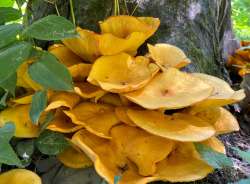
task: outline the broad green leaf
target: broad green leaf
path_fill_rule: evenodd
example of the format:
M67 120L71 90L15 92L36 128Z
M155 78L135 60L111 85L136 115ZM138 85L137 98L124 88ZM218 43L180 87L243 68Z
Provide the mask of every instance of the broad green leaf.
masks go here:
M27 1L25 0L16 0L17 5L20 7L22 7L22 5Z
M41 40L60 40L62 39L76 37L77 35L76 31L74 26L70 21L63 17L54 15L50 15L48 16L43 18L37 21L36 21L31 25L26 28L23 33L24 34L27 36Z
M16 166L14 165L21 167L22 165L20 160L17 156L15 152L11 146L8 142L1 142L0 145L0 151L1 149L0 156L0 163L10 165Z
M197 143L193 144L195 145L196 149L201 156L201 158L205 161L211 166L214 168L219 169L230 167L233 167L233 163L231 159L226 156L226 155L215 151L211 148L203 144Z
M44 175L42 175L43 184L52 184L51 180L52 182L53 180L53 184L102 184L102 178L98 175L93 167L80 169L75 169L69 168L65 166L58 164L58 163L53 166L50 166L49 164L53 161L48 160L49 163L44 163L44 165L49 165L50 167L49 166L49 170L46 171ZM105 184L107 184L106 181Z
M14 136L15 131L15 127L13 123L9 122L8 122L1 128L0 129L0 163L10 165L15 165L21 167L22 165L20 160L17 156L15 152L9 143L10 139Z
M4 106L5 108L6 104L6 101L8 97L8 94L10 93L6 92L5 92L3 96L0 97L0 106Z
M65 66L57 61L57 59L51 54L47 52L44 52L40 59L36 62L30 66L28 72L32 79L41 85L45 88L50 89L61 91L68 91L72 90L73 86L72 85L72 78L69 72Z
M11 7L0 7L0 21L3 22L8 22L16 20L21 18L22 16L21 12L18 10Z
M0 26L0 48L4 47L16 41L17 40L17 36L20 32L22 29L22 25L18 24L14 23L16 24L12 24L4 25Z
M12 7L15 1L13 0L1 0L0 3L0 7Z
M4 126L0 128L0 142L8 142L14 135L15 131L15 127L14 123L10 122L6 122Z
M40 128L40 133L44 131L52 120L54 119L54 115L53 112L48 112L46 115L45 120L41 123Z
M240 157L244 159L244 160L250 164L250 152L243 151L235 147L232 147L232 149L236 151Z
M69 144L68 141L63 137L65 136L59 133L47 130L43 132L39 136L36 141L36 145L39 151L44 154L49 155L56 155L60 153L66 148L70 145Z
M0 87L4 87L3 88L8 90L11 91L13 90L13 85L15 82L15 76L14 76L18 67L29 57L32 47L28 42L22 42L15 44L2 50L0 50Z
M29 159L32 155L34 152L35 147L34 146L34 141L32 140L26 140L18 142L17 146L16 147L16 148L18 155L24 159Z
M44 91L37 91L32 97L32 101L31 105L30 112L29 111L31 121L35 124L37 124L39 120L41 113L43 112L47 105L47 93L44 89Z
M10 92L13 96L15 95L15 91L16 87L17 77L16 72L14 73L13 74L8 76L8 78L6 78L1 84L0 82L0 86L6 90L6 91Z

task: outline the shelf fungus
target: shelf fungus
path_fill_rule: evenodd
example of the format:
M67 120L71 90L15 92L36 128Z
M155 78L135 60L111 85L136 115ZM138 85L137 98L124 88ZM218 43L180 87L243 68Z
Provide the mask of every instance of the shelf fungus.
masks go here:
M118 184L145 184L155 181L178 182L188 182L203 179L215 169L203 158L196 145L200 144L219 154L225 155L225 148L223 143L215 136L239 130L238 122L231 113L221 106L239 102L245 97L244 90L233 90L227 82L214 76L198 73L189 73L179 70L192 62L181 49L173 45L163 43L152 45L148 43L148 53L144 55L137 54L138 48L150 37L155 33L160 23L159 19L151 17L112 16L100 23L100 34L79 27L75 29L79 36L62 40L62 44L56 44L49 47L49 52L55 56L72 78L71 83L72 87L67 91L59 91L45 88L33 81L29 76L28 69L34 58L30 58L17 69L17 85L25 92L6 102L8 106L0 112L0 127L11 121L15 126L15 138L34 138L39 136L42 127L61 134L70 142L70 146L61 152L57 157L65 166L73 168L82 168L94 166L97 173L110 184L114 184L114 177L119 176ZM0 184L41 184L40 178L30 171L18 169L13 170L0 174ZM33 97L41 90L47 90L47 105L41 114L39 123L35 124L31 122L29 115ZM54 115L50 122L43 123L47 113ZM55 80L63 83L64 78Z

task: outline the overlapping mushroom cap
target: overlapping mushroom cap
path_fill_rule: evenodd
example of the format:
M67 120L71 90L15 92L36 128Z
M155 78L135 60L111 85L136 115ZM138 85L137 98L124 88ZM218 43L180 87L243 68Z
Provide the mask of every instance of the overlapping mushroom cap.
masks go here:
M132 92L124 94L125 97L137 104L147 109L178 109L192 105L207 98L212 94L213 88L208 84L199 79L194 77L188 73L182 72L177 69L173 68L168 68L166 71L157 75L142 89Z
M222 106L238 102L245 98L245 94L243 88L242 90L234 91L230 86L228 83L221 79L210 75L199 73L194 73L191 75L202 80L213 87L213 93L208 97L210 98L205 99L202 101L196 104L194 108L195 108L198 110L211 107Z
M79 38L71 38L63 40L63 43L77 55L81 57L84 60L89 62L93 62L99 55L100 57L100 52L98 47L99 45L99 35L93 32L88 30L82 29L79 27L75 30L78 32L79 36Z
M0 113L0 127L1 127L7 122L12 122L14 123L16 128L15 135L16 137L25 138L30 138L37 137L39 134L39 128L38 126L33 124L30 119L29 114L30 105L17 105L19 106L11 107L10 107L1 112Z
M81 130L73 136L73 142L85 152L93 161L97 172L101 176L110 183L112 183L115 176L119 175L122 177L118 184L131 184L135 183L142 184L158 180L175 182L190 181L197 180L203 178L213 170L210 166L200 159L192 143L179 143L175 146L170 140L151 135L141 130L134 127L129 127L125 125L117 126L111 131L116 138L109 141L96 136L85 130ZM117 136L116 134L120 133L123 135L126 130L130 133L125 136ZM134 146L139 146L135 150ZM136 163L131 162L131 160L135 161ZM131 139L135 139L135 141L131 141Z
M209 138L215 134L215 130L212 125L205 121L195 116L186 114L178 113L171 116L165 115L160 112L155 111L143 110L145 111L137 110L128 110L127 114L132 121L139 127L150 133L173 140L185 142L196 142L205 140Z
M100 52L104 55L113 55L117 54L121 52L126 52L132 55L136 54L137 50L149 37L153 35L156 30L158 29L160 22L158 18L148 17L143 17L123 16L113 16L100 23L101 30L102 34L100 38Z
M238 122L229 111L221 107L241 100L245 96L243 90L235 91L223 80L206 74L195 73L191 74L178 70L191 62L182 50L172 45L163 43L154 45L148 45L149 53L144 56L136 55L138 49L158 28L160 22L157 18L147 17L115 16L100 22L101 34L80 28L76 28L80 37L62 40L63 44L56 44L49 47L49 51L68 69L74 82L72 91L47 91L48 104L43 113L53 113L54 117L46 128L50 130L62 133L72 144L56 157L65 165L74 168L84 168L93 164L98 174L105 179L108 183L113 184L115 176L122 176L118 184L144 184L155 181L180 182L186 182L198 180L203 178L213 171L212 167L202 160L193 143L199 143L207 146L218 152L225 154L224 144L215 136L239 130ZM28 114L34 92L43 89L29 77L27 70L32 59L21 65L17 72L18 79L16 84L26 90L24 94L8 102L9 107L0 112L0 128L8 121L14 122L16 126L15 137L28 138L38 137L40 130L40 124L32 124ZM22 170L15 170L0 175L0 181L7 181L11 175L15 182L19 172L26 177L35 178L32 174ZM40 184L38 179L35 184Z
M169 67L181 68L191 63L191 62L187 57L183 51L177 47L174 46L169 44L157 44L153 46L153 45L148 44L148 47L150 56L161 68L165 69Z
M155 64L151 63L146 57L140 56L134 58L127 54L121 53L122 54L111 56L103 56L96 60L90 72L89 76L87 80L91 83L99 86L103 89L110 92L119 93L133 91L140 88L144 87L157 72L158 72L159 68Z
M29 171L30 170L20 169L12 169L12 170L5 172L1 174L0 175L0 184L42 184L42 182L39 176L33 172Z

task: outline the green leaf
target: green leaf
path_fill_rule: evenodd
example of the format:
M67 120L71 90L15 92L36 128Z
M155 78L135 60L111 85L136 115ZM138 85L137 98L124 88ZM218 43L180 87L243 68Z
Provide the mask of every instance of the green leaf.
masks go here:
M11 7L0 7L0 21L3 22L8 22L16 20L21 18L22 16L21 12L18 10Z
M235 147L232 147L232 149L236 151L239 155L240 157L244 159L244 160L250 164L250 152L243 151Z
M0 142L6 142L10 141L10 140L14 135L15 131L15 127L14 123L10 122L6 122L3 127L0 128Z
M30 158L34 152L35 147L34 146L34 141L32 140L26 140L18 142L17 146L16 147L16 148L18 155L24 159L30 159Z
M43 163L38 165L48 165L50 166L43 175L42 178L44 183L42 184L52 184L51 180L52 182L53 180L53 184L101 184L102 178L98 175L93 167L79 169L75 169L69 168L65 166L58 164L58 163L51 166L52 160L50 160L46 159L49 161L45 161L49 163ZM105 182L105 184L109 184L107 183Z
M4 47L16 41L17 40L16 36L20 33L22 29L22 25L18 24L14 23L16 24L12 24L4 25L0 26L0 48Z
M54 119L54 115L53 112L48 112L46 115L45 120L41 123L40 128L40 133L41 133L46 129L50 122Z
M20 160L17 156L15 152L11 146L8 142L1 142L0 145L0 151L1 149L0 156L0 163L9 165L16 166L14 165L21 167L22 165L21 161Z
M49 155L56 155L60 153L66 148L70 145L69 144L67 140L66 140L62 134L55 132L47 130L43 132L39 136L36 141L36 145L39 151L44 154Z
M231 159L226 156L226 155L215 151L211 148L203 144L199 143L195 143L194 146L195 144L196 149L201 156L203 160L207 162L208 164L214 168L219 169L230 167L233 167L233 163Z
M8 76L8 78L6 78L1 84L0 82L0 86L6 90L6 91L11 93L14 97L15 93L16 86L17 78L17 77L16 73L12 73L14 74Z
M15 127L13 123L9 122L8 122L1 128L0 129L0 163L10 165L15 165L21 167L22 165L20 160L17 156L15 152L9 143L10 139L14 136L15 131Z
M14 85L16 82L16 78L15 74L17 69L29 56L32 48L31 44L30 44L26 42L20 42L4 49L5 50L0 50L0 87L13 92Z
M20 7L22 7L22 5L27 1L25 0L16 0L17 5Z
M68 70L63 64L59 63L55 57L51 54L47 52L44 52L40 59L36 62L30 66L28 72L32 79L41 85L45 88L61 91L69 91L73 89L72 83L72 78Z
M0 97L0 106L1 106L5 107L6 105L6 101L8 97L8 94L10 93L6 92L5 93L4 95Z
M30 112L29 111L31 121L35 124L37 124L39 120L41 113L43 112L47 105L47 93L44 89L44 91L37 91L32 97L32 101L31 105Z
M13 0L1 0L0 3L0 7L12 7L15 1Z
M67 38L77 37L78 36L75 30L75 28L73 24L70 21L63 17L54 15L50 15L48 16L43 18L35 22L31 25L26 28L23 33L24 34L27 36L41 40L59 40Z

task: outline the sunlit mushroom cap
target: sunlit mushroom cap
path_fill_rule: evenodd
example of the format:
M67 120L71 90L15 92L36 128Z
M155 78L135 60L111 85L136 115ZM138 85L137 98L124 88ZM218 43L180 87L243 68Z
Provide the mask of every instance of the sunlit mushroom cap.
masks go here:
M203 119L213 125L216 131L216 134L223 134L232 132L237 131L239 131L239 126L238 122L234 116L227 110L221 107L210 108L202 111L200 111L193 115ZM192 111L191 112L192 114Z
M157 74L144 88L136 91L124 94L124 96L133 102L147 109L177 109L189 106L193 104L208 98L212 92L213 88L209 85L201 80L187 73L179 71L178 69L172 68L168 68L165 72Z
M78 169L81 168L85 168L91 166L93 164L91 160L87 157L87 155L80 150L80 149L73 145L64 150L63 152L58 155L57 156L58 160L64 164L66 166L70 168Z
M121 15L123 16L118 16L110 17L106 20L100 23L101 30L102 34L100 37L100 52L104 55L112 55L117 54L121 52L126 52L134 55L139 47L151 36L152 36L159 26L160 22L158 18L148 17L139 17L127 16Z
M21 65L18 69L17 72L17 86L23 87L26 88L36 90L34 91L41 90L42 88L42 86L37 83L31 79L31 78L28 73L28 69L29 65L30 64L34 61L30 60L27 60L29 61L26 61L22 64Z
M162 68L166 68L170 67L181 68L191 63L191 62L187 57L183 51L177 47L173 45L161 43L161 44L152 45L148 44L149 53L151 58Z
M118 176L119 174L119 167L123 168L122 167L124 163L122 163L120 158L116 156L116 152L112 151L111 147L110 146L110 142L106 139L101 138L93 134L92 134L86 130L82 129L75 134L74 135L72 139L72 142L82 150L94 163L95 168L98 174L102 177L107 181L113 184L113 180L117 173Z
M121 106L123 105L120 97L118 94L110 93L108 93L103 96L99 98L97 102L100 103L109 104L115 106Z
M87 98L85 99L92 98L99 99L101 97L107 93L107 92L103 90L99 87L91 84L87 82L78 82L76 83L75 84L74 89L75 93L82 97L83 98Z
M84 127L83 125L77 125L73 123L72 122L70 118L63 113L61 109L57 109L54 117L52 121L51 121L47 127L47 129L58 132L65 133L72 133L77 131Z
M80 100L80 96L76 95L78 94L67 92L53 92L53 93L49 100L49 104L45 110L48 111L53 110L51 109L56 109L60 107L64 107L72 109Z
M185 182L198 180L203 178L213 171L213 170L210 166L200 159L192 143L180 143L168 157L156 164L156 169L154 174L150 176L143 176L139 174L139 171L135 164L126 158L124 152L120 151L125 149L125 147L119 147L119 144L113 144L106 140L92 134L85 130L81 130L73 136L72 141L89 156L94 163L97 173L109 183L114 184L114 176L122 176L118 184L145 184L154 181L159 181L159 180L175 182ZM146 162L150 162L146 156L153 158L158 155L150 150L149 155L145 155L145 163L139 162L139 155L135 154L145 149L146 150L159 144L153 145L151 141L148 143L140 143L149 137L144 137L142 133L135 142L135 146L139 144L140 150L133 149L133 153L130 156L139 163L146 166ZM166 146L167 152L164 153L165 146L161 146L162 150L156 147L157 152L159 151L160 155L168 154L168 150L171 146ZM136 137L133 133L127 140L125 135L121 139L127 142L132 136ZM133 141L130 141L128 145L123 145L129 148L133 145ZM166 143L159 141L160 145ZM143 156L146 153L142 152Z
M102 89L112 92L116 93L127 92L135 90L141 88L146 85L159 70L158 66L154 64L149 62L149 60L145 57L141 56L134 58L129 55L125 53L122 53L117 55L111 56L103 56L96 60L92 68L87 80L91 83L96 85L100 85Z
M209 107L215 107L222 106L230 104L235 103L245 98L245 95L244 90L240 90L236 91L233 90L228 83L221 79L210 75L199 73L193 73L192 76L201 80L202 80L212 86L214 90L213 91L211 95L206 99L196 104L195 105L193 110L196 109L198 110L196 111L202 110Z
M1 174L0 175L0 184L42 184L42 182L39 176L35 173L31 171L24 169L13 169L11 170L10 170Z
M152 134L166 138L178 141L187 142L197 142L205 140L211 137L215 134L215 130L212 125L205 121L195 116L183 113L179 113L169 116L157 111L143 110L136 110L128 109L127 113L130 119L139 127Z
M31 104L33 95L25 95L27 96L23 96L12 100L12 102L16 103L14 104L22 105Z
M157 165L157 170L155 176L156 180L175 182L189 182L199 180L204 178L210 173L213 171L213 168L199 158L198 157L197 153L193 144L191 143L179 143L175 151L171 153L171 154L168 158L161 162Z
M111 131L112 141L115 145L117 149L118 149L127 157L136 164L139 170L139 174L146 176L153 175L156 171L156 164L166 158L174 148L174 141L150 134L143 130L138 128L125 125L120 125L115 127Z
M75 65L81 63L83 60L77 55L64 45L62 44L54 44L48 48L48 51L54 55L58 60L60 62L66 66L69 67L73 65Z
M92 62L100 55L99 48L99 35L93 32L88 30L82 29L80 27L76 27L78 28L76 29L79 35L79 37L77 38L72 38L64 39L63 42L66 46L68 48L83 59L84 59L84 61Z
M17 105L19 106L11 107L10 107L0 112L0 127L1 127L7 122L13 122L15 125L15 137L26 138L30 138L37 137L39 133L39 129L38 125L35 125L31 122L29 114L30 109L30 105Z
M134 124L132 120L131 120L127 114L127 112L128 108L123 106L119 106L121 107L116 107L115 109L115 113L117 117L119 120L120 121L128 125L132 126L136 126L136 124Z
M109 132L111 128L115 125L119 123L119 121L116 117L113 107L109 105L103 104L98 104L87 102L83 102L71 110L69 111L64 111L68 117L69 116L71 118L72 122L78 125L83 125L87 130L96 135L105 138L109 139L111 138Z
M226 154L226 149L224 145L219 139L214 136L215 137L212 137L202 142L201 143L211 148L215 151L225 154Z
M90 71L92 66L91 64L81 63L80 64L76 64L69 67L68 68L69 71L74 81L84 81L84 79L88 77Z

